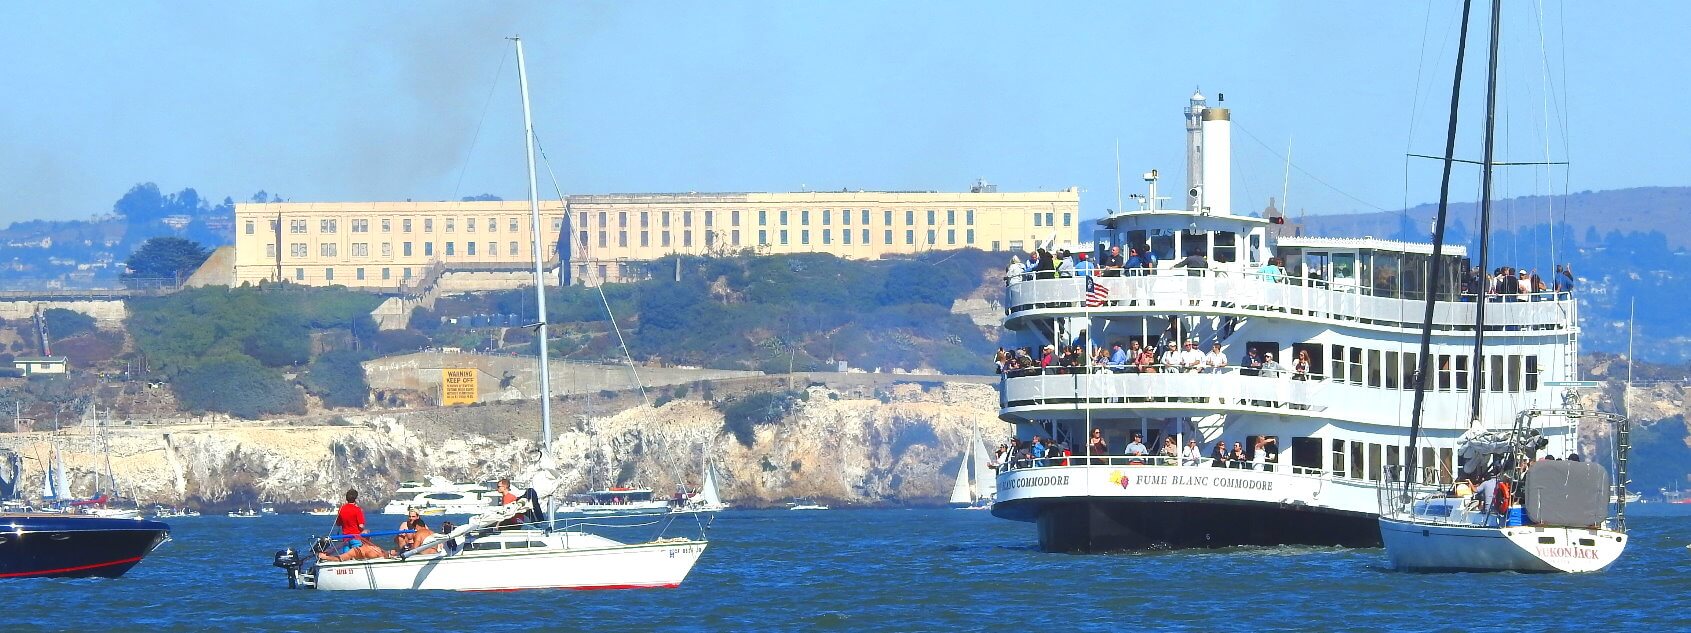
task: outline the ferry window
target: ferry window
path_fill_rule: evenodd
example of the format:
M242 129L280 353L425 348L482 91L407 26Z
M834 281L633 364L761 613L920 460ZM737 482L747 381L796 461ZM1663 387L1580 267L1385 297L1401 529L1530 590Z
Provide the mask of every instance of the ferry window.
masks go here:
M1382 372L1384 376L1384 387L1390 389L1399 389L1399 352L1389 351L1384 353L1384 364Z
M1445 354L1438 355L1438 390L1443 391L1449 391L1451 388L1451 355Z
M1355 270L1356 256L1352 253L1334 253L1332 257L1332 280L1337 283L1355 284Z
M1122 255L1124 259L1129 255L1128 248L1138 248L1143 250L1147 244L1147 235L1146 231L1140 230L1127 231L1125 244Z
M1151 250L1157 259L1166 261L1175 259L1175 244L1173 232L1162 232L1151 236L1150 245Z
M1400 284L1403 297L1411 299L1424 299L1425 285L1424 281L1429 269L1430 261L1430 255L1412 254L1405 254L1402 268L1400 272Z
M1362 384L1363 378L1363 349L1353 347L1348 350L1349 354L1349 366L1348 371L1349 381L1353 384Z
M1453 448L1438 448L1439 458L1439 483L1442 485L1449 485L1453 483Z
M1203 232L1187 230L1182 232L1181 237L1181 247L1182 256L1198 255L1209 257L1208 246L1208 234Z
M1401 378L1400 383L1404 389L1413 389L1415 384L1414 380L1415 372L1419 371L1416 364L1418 356L1413 353L1406 352L1402 354L1401 373Z
M1261 236L1253 234L1249 236L1249 247L1248 251L1249 263L1252 265L1259 265L1263 262L1262 253Z
M1376 251L1372 257L1373 283L1375 294L1379 296L1394 297L1399 296L1399 271L1400 263L1398 253L1384 253Z
M1539 390L1539 372L1538 363L1536 355L1529 355L1525 357L1525 390L1531 392Z
M1400 480L1400 475L1399 471L1400 467L1400 447L1394 445L1385 447L1385 458L1386 472L1392 473L1390 480L1395 481Z
M1292 358L1284 364L1293 368L1300 353L1307 353L1310 358L1308 370L1314 379L1318 379L1322 374L1324 363L1324 359L1322 346L1318 344L1302 343L1295 343L1292 347Z
M1421 457L1417 465L1418 474L1417 475L1417 483L1429 483L1435 480L1435 473L1437 472L1436 451L1433 447L1423 447Z
M1247 359L1243 364L1248 364L1248 357L1254 353L1258 359L1266 360L1267 354L1274 354L1278 363L1287 368L1291 366L1291 359L1281 358L1279 352L1280 348L1278 342L1266 341L1248 341L1245 346ZM1256 375L1254 372L1249 375Z
M1464 391L1469 390L1469 365L1470 357L1466 355L1458 355L1455 359L1455 375L1456 389Z
M1501 355L1491 355L1490 359L1488 382L1488 389L1493 392L1500 392L1504 391L1504 383L1505 379L1504 370L1504 357Z
M1218 263L1231 263L1237 261L1237 253L1236 234L1231 232L1216 232L1214 236L1214 261Z
M1330 471L1338 476L1344 476L1346 469L1346 441L1336 439L1332 441L1331 462Z
M1364 478L1364 472L1366 468L1365 456L1366 444L1361 442L1352 442L1349 447L1350 449L1349 462L1349 477L1355 479L1360 479Z
M1330 378L1335 381L1344 381L1346 376L1345 367L1345 346L1339 345L1332 345Z
M1367 350L1367 387L1380 387L1382 383L1382 375L1381 350Z
M1382 445L1371 442L1368 446L1368 464L1367 479L1375 481L1378 481L1380 477L1382 461Z
M1322 470L1321 455L1322 439L1310 437L1293 437L1291 443L1291 461L1294 474L1318 474Z
M1507 390L1511 392L1517 392L1521 391L1522 377L1522 356L1518 355L1510 355L1508 358L1508 386Z

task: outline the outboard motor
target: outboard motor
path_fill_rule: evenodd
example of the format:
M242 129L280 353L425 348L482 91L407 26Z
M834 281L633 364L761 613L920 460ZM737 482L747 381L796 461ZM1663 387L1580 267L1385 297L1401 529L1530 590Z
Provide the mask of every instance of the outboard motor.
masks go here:
M288 574L288 584L290 589L297 588L302 562L297 552L292 548L276 551L273 561L274 566L286 570Z

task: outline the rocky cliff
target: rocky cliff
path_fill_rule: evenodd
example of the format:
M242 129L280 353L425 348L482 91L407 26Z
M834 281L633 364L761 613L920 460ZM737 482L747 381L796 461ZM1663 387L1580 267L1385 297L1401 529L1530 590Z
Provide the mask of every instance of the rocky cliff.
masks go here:
M973 384L897 384L868 392L809 387L805 398L777 421L754 427L745 445L728 430L723 414L703 399L679 398L656 407L637 402L610 407L586 397L554 403L554 447L566 489L582 490L613 484L647 486L666 493L678 483L697 484L704 458L716 464L724 498L741 505L773 504L798 495L847 503L904 504L943 502L972 427L978 424L989 439L1009 435L1010 426L996 419L997 396L992 386ZM88 495L108 461L121 491L144 502L222 508L264 499L280 504L315 504L335 499L348 487L360 488L371 505L379 505L401 480L437 475L455 480L483 481L522 472L539 454L537 402L447 408L324 419L141 428L76 427L57 433L0 434L0 446L24 458L21 491L33 497L41 488L42 468L55 444L62 453L75 494Z

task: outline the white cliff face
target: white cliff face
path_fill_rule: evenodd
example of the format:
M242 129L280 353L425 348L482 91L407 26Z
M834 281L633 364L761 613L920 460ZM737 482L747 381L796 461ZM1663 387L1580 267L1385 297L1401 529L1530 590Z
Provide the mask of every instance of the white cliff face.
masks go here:
M606 415L573 415L569 401L555 406L554 451L563 490L583 490L610 485L647 486L667 495L678 484L697 485L706 454L717 468L723 498L741 505L773 504L798 495L851 503L914 503L943 501L972 428L978 424L991 445L1011 433L1010 425L996 420L997 395L989 385L951 384L927 389L907 384L884 389L880 398L854 398L817 387L783 420L756 428L751 446L742 445L725 427L723 415L706 402L682 398L659 407L637 406ZM521 474L535 463L540 451L533 403L347 417L346 426L289 426L287 420L261 424L109 429L104 440L95 429L81 427L60 433L0 434L0 446L23 457L22 494L38 495L50 442L59 446L76 495L93 494L93 474L105 472L107 444L119 491L147 503L229 506L263 499L283 504L316 504L339 499L347 488L359 488L364 506L380 505L401 480L437 475L455 480L484 481Z

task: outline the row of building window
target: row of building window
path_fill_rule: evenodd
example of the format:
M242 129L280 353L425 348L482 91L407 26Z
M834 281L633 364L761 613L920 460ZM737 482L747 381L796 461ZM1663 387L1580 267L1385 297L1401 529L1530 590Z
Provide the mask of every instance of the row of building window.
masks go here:
M498 232L500 223L498 219L489 217L484 219L464 218L463 229L467 232L476 232L478 225L483 226L486 232ZM335 219L319 219L317 232L325 234L338 233L339 221ZM306 234L310 225L308 220L295 219L288 221L288 233L293 234ZM355 219L349 221L351 233L370 233L371 221L367 219ZM459 225L456 218L444 218L442 224L444 231L449 233L456 232ZM412 232L414 226L412 218L404 218L399 221L401 232ZM423 232L433 232L435 228L435 219L425 217L421 222ZM392 233L393 219L379 219L380 232ZM248 235L255 235L256 223L253 219L244 222L244 232ZM519 231L520 224L518 218L508 218L508 231L514 233ZM561 219L552 219L551 224L554 231L561 230ZM270 220L270 228L272 232L277 230L279 220Z
M830 245L834 243L837 235L839 245L854 245L854 229L840 229L837 234L831 229L819 229L816 234L821 244ZM727 246L738 247L742 245L741 230L707 231L702 234L706 248L718 246L719 235L727 234ZM938 230L930 229L925 231L923 245L940 245L940 234ZM959 245L959 232L955 229L945 229L944 234L944 245ZM976 243L975 229L964 229L961 244L971 246ZM855 234L861 236L856 244L871 245L871 229L859 229ZM797 230L799 244L811 245L812 231L808 229ZM762 246L770 245L770 231L759 229L757 233L757 245ZM917 232L913 230L904 230L902 244L917 245ZM779 229L775 234L780 245L791 244L789 229ZM681 247L694 247L693 231L683 231L681 235ZM591 245L589 231L578 231L577 242L583 249ZM617 234L617 247L629 247L629 232L620 230ZM884 230L881 244L889 245L895 244L895 230ZM598 231L597 246L609 247L609 231ZM663 230L660 234L660 247L672 247L671 233ZM638 234L638 243L640 247L650 246L649 232L641 230Z
M338 244L332 242L318 243L318 255L322 257L339 257ZM351 243L350 248L350 257L370 257L370 243ZM309 244L296 242L289 245L289 256L301 258L309 256ZM482 252L485 256L496 257L500 255L499 243L489 241ZM522 243L517 241L507 242L507 256L518 257L522 255L520 248ZM478 242L464 242L464 255L471 256L478 256ZM389 242L379 243L381 257L393 257L393 244ZM444 255L458 255L457 242L443 242ZM433 256L435 252L435 242L421 242L423 256ZM409 257L414 255L412 242L401 242L401 256ZM266 257L272 258L276 257L276 244L266 244Z
M362 267L353 268L354 281L368 281L373 280L366 275L366 269ZM392 268L383 267L379 269L379 280L391 282L394 278ZM326 266L323 270L323 278L327 281L336 281L335 268ZM294 281L306 281L306 268L300 267L293 270ZM399 269L401 280L409 280L412 276L412 267L404 267Z
M870 225L871 210L831 209L821 209L815 216L821 226L830 226L837 220L840 225L851 226L855 215L858 224ZM1059 214L1062 226L1072 226L1072 213L1032 213L1035 227L1056 227ZM479 225L487 232L498 232L500 224L499 218L462 218L464 232L476 232ZM657 212L661 228L670 228L673 215L678 215L682 227L694 226L694 211L669 212ZM288 219L288 232L292 234L306 234L310 226L310 220ZM318 219L318 233L336 234L340 227L338 219ZM349 221L352 233L368 233L371 229L371 219L355 219ZM929 208L925 213L925 225L941 226L939 210ZM958 226L958 209L945 209L943 226ZM903 213L903 226L917 226L918 210L906 209ZM810 226L813 218L812 209L798 209L799 226ZM652 211L639 211L637 215L638 228L650 228ZM629 228L630 211L617 211L616 228ZM701 212L704 227L715 227L716 211L706 210ZM458 218L442 218L444 232L450 233L458 231ZM762 209L757 211L757 226L770 226L770 210ZM774 210L780 226L790 225L790 209ZM975 226L975 209L964 209L962 215L962 225ZM597 213L598 228L610 228L610 212L601 211ZM894 226L896 210L882 210L882 225ZM394 220L385 218L377 220L380 232L392 233ZM741 227L742 218L740 210L729 210L731 227ZM400 232L413 232L413 218L401 218L399 222ZM435 218L423 218L421 222L423 232L435 232ZM579 228L589 228L592 213L579 212ZM519 232L519 218L506 218L507 231ZM256 222L248 219L244 224L244 232L249 235L255 234ZM554 231L561 229L561 220L553 219L551 224ZM271 220L271 230L276 231L278 220Z

